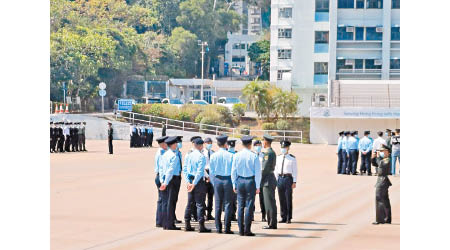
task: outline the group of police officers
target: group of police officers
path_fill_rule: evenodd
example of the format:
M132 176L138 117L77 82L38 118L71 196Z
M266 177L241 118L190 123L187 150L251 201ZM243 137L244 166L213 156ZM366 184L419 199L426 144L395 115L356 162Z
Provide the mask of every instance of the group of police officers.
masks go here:
M388 128L384 134L382 131L377 132L378 137L375 140L370 137L370 131L365 131L363 138L359 139L357 131L341 131L339 135L337 152L338 158L337 174L358 174L356 170L359 154L361 158L360 170L361 174L366 173L371 176L371 166L375 167L377 178L375 194L376 202L375 204L376 218L374 225L391 223L391 208L388 191L389 187L393 184L389 181L388 175L396 175L396 160L400 161L400 129L395 129L394 133Z
M86 122L50 122L50 153L78 152L83 151L87 151L85 144L86 139L85 132Z
M149 126L141 125L130 124L130 148L145 147L152 147L154 134L153 131L153 127Z
M235 150L236 140L229 140L227 135L221 135L215 138L218 148L216 152L212 150L213 141L210 137L204 140L199 136L191 137L192 148L187 152L183 162L180 150L182 146L182 136L163 136L156 139L160 148L156 152L154 167L156 175L155 181L158 191L156 226L168 230L182 230L175 225L182 222L176 218L175 212L182 179L185 181L188 198L184 215L185 231L195 231L190 221L198 221L199 232L204 233L212 231L205 227L205 220L215 220L216 233L234 234L231 230L231 221L236 220L236 212L240 236L254 236L251 230L251 224L254 219L255 199L256 194L259 194L262 220L269 224L264 229L277 229L277 211L275 196L275 191L277 187L281 209L281 219L278 223L291 223L292 215L292 190L296 187L297 175L297 161L293 155L289 154L290 142L286 140L281 141L281 154L277 156L271 146L274 138L269 135L264 135L262 142L258 140L253 141L253 136L245 136L241 138L243 149L238 152ZM215 213L212 217L213 203L213 198L215 202ZM222 224L222 212L224 212L224 218ZM209 201L205 204L206 197Z
M377 132L378 137L374 140L370 135L370 131L364 131L364 137L360 139L358 135L358 131L343 131L339 132L337 152L338 160L337 173L340 174L355 175L359 174L357 171L358 160L361 159L360 166L360 174L372 175L371 166L372 158L372 152L376 152L380 150L383 145L391 152L391 165L389 168L389 175L396 175L396 164L397 158L400 163L400 129L395 129L395 132L387 128L385 134L381 131ZM375 168L376 172L379 168Z

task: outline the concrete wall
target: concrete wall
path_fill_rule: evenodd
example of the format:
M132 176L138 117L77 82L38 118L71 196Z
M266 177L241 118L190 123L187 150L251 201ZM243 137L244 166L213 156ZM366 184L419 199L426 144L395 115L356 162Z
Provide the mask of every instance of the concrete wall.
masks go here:
M330 118L311 118L310 123L310 139L311 143L322 144L337 144L338 136L339 131L352 131L356 130L359 132L359 136L362 137L363 136L363 132L367 130L371 131L372 138L376 138L376 132L381 131L385 131L386 128L393 129L400 128L400 119L352 119Z

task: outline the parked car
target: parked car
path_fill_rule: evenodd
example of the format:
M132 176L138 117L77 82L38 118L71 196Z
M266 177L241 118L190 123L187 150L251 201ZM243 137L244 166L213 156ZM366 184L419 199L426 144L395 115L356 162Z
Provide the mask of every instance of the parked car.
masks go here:
M232 111L233 105L238 103L242 103L239 98L233 97L221 97L220 99L219 97L217 104L220 105L227 107L230 111L231 113Z
M164 104L169 104L177 106L178 108L182 107L183 103L180 99L172 99L166 98L164 99L163 99L161 103Z
M209 103L204 100L191 100L186 104L195 104L204 105L208 105Z

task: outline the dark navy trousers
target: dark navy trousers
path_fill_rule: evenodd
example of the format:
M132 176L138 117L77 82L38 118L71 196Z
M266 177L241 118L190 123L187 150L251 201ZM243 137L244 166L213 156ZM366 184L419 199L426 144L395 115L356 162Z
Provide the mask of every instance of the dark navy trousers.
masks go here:
M347 158L347 154L346 150L341 150L340 154L342 159L342 163L341 172L339 173L343 174L346 174L348 166L349 159Z
M157 188L158 194L157 204L156 217L156 225L162 225L162 213L161 215L162 209L162 195L160 190L159 189L161 185L159 178L159 174L156 174L155 181L155 183Z
M279 176L278 178L277 185L279 197L280 207L280 214L283 221L291 220L292 218L292 191L293 177L291 176Z
M251 225L253 216L256 191L256 185L254 177L242 177L238 176L236 183L237 194L238 206L238 224L240 233L247 233L251 232Z
M363 171L367 171L368 174L371 174L371 151L370 151L366 153L368 154L363 155L365 154L361 153L361 163L360 168L361 174Z
M337 173L340 174L342 173L342 169L344 165L343 164L344 162L342 152L344 150L340 149L339 149L337 154L338 158L338 160Z
M349 161L348 168L349 168L347 173L351 172L352 174L356 173L357 164L357 160L358 152L356 149L352 149L350 150L349 151Z
M232 183L231 176L215 176L213 182L215 202L215 224L218 231L222 231L221 213L222 215L222 207L224 207L225 216L224 214L225 230L230 230L231 225L232 211L233 188Z
M190 192L188 192L188 202L186 206L185 211L184 219L186 220L190 220L191 216L191 211L192 207L191 204L194 203L197 211L197 215L198 221L199 222L201 223L205 221L205 209L206 187L205 182L203 179L199 179L201 180L196 184L194 189Z

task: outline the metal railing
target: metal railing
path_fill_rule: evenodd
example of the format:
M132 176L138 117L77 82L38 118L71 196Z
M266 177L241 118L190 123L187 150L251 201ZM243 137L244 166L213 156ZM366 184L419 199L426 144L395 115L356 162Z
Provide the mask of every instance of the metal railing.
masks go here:
M241 128L226 127L222 126L205 124L186 121L172 119L168 118L142 114L133 112L121 112L122 118L133 124L143 124L156 127L162 127L165 123L167 129L177 129L183 131L204 133L214 135L226 134L231 137L240 137L246 135L251 135L260 138L266 133L271 135L275 138L282 139L290 139L295 142L298 141L303 144L303 131L289 130L254 130L250 129L249 131L245 129ZM248 131L248 133L243 132Z
M337 74L381 74L381 69L339 69L337 72Z

